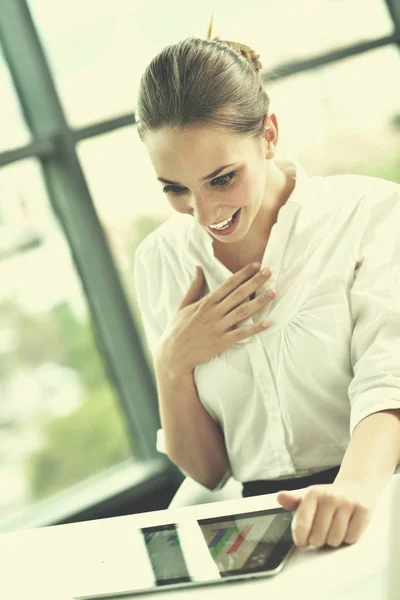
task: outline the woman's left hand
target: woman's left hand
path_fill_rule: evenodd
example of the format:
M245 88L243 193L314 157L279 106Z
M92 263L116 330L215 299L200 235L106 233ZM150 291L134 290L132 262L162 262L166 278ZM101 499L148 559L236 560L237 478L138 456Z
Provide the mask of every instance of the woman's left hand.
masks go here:
M366 483L349 481L340 481L330 484L314 485L307 488L291 491L282 491L278 493L277 500L286 510L296 510L292 523L292 534L295 544L300 547L305 547L309 545L320 547L327 545L337 548L344 543L353 545L360 537L368 523L379 494L379 486L373 486L370 482Z

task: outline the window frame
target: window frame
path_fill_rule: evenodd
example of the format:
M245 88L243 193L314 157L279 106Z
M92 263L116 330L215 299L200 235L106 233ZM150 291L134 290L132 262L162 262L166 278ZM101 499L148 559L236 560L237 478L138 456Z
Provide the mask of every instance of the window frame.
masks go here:
M139 461L150 464L161 460L163 473L171 473L171 464L156 451L156 434L160 424L158 412L157 391L154 372L148 363L135 322L104 232L99 221L77 153L77 145L80 141L135 124L134 112L74 129L67 122L48 62L26 0L2 0L0 7L0 42L32 140L28 145L0 153L0 167L31 157L37 158L40 162L48 197L57 216L73 255L86 296L93 321L98 346L108 374L116 390L131 443L135 442L135 448ZM265 84L391 44L396 44L400 50L400 0L381 0L386 2L394 27L393 34L348 46L303 60L277 65L275 69L260 73ZM42 525L50 523L50 517L41 521Z

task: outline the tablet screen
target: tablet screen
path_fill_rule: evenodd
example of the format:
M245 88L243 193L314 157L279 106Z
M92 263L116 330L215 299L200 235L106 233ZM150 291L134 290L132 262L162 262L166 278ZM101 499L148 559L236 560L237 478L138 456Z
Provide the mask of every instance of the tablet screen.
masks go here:
M156 585L167 585L173 583L190 582L191 578L187 568L186 562L183 554L177 527L174 523L166 525L144 528L141 530L144 537L148 554L154 574Z
M277 568L293 543L291 532L291 522L293 513L288 511L281 512L263 511L259 513L249 513L211 519L205 519L198 522L210 553L222 577L266 570L273 570Z
M174 524L145 528L141 530L144 537L148 554L154 574L156 585L165 585L195 581L201 579L205 580L216 579L265 571L274 571L279 567L293 545L291 533L291 523L294 512L281 509L275 509L196 520L197 527L192 524Z

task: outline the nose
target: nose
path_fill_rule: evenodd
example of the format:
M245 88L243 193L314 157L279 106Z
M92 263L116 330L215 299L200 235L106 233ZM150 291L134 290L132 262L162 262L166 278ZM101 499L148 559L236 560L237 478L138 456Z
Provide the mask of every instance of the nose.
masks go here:
M193 197L193 201L192 206L190 212L198 222L201 226L205 227L213 223L218 219L217 212L216 208L212 206L210 201L203 197L201 199Z

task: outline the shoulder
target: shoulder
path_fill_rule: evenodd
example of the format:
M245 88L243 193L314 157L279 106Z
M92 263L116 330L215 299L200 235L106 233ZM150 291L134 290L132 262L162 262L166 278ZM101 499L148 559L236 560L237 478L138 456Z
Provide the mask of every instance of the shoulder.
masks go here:
M310 181L315 193L315 197L321 205L319 209L324 212L347 214L349 218L356 215L362 219L367 219L375 215L400 210L400 184L381 178L362 175L346 174L311 177Z
M185 257L187 253L188 243L194 220L187 215L177 213L172 215L149 234L137 247L135 252L133 270L135 290L141 310L147 315L148 322L153 321L160 331L164 330L172 314L176 311L188 285L188 268L185 272Z
M372 201L378 201L384 198L394 196L399 196L400 188L399 184L382 178L363 175L347 174L342 174L338 175L331 175L323 177L310 178L315 181L315 185L327 193L334 193L344 198L349 198L353 197L360 200L365 199Z

